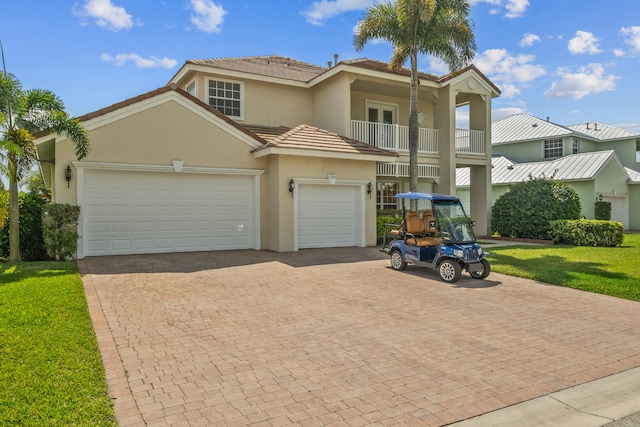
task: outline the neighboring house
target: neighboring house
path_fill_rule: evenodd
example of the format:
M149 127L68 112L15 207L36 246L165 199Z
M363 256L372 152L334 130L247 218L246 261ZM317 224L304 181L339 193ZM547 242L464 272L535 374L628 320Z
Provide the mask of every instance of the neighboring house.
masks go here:
M640 230L640 218L637 214L640 210L640 165L636 161L636 154L640 149L640 134L601 123L591 123L565 127L525 114L517 114L492 124L492 185L493 189L492 204L509 189L509 185L535 178L545 177L567 182L575 189L580 197L583 217L595 218L595 201L602 200L612 202L612 219L623 223L625 229ZM458 195L466 202L469 197L469 172L461 168L457 175Z
M158 252L263 248L281 252L313 247L364 246L376 244L376 208L395 207L395 193L408 190L408 131L409 71L390 72L384 63L364 59L343 61L325 68L278 56L265 56L187 61L166 86L79 118L90 133L91 151L83 161L74 160L72 142L58 135L41 136L36 142L40 159L56 162L42 162L42 170L55 202L77 204L82 207L79 256ZM481 234L489 229L490 177L490 123L491 101L500 91L472 65L444 78L421 73L420 97L419 190L454 194L456 168L470 166L475 179L471 209ZM456 140L455 109L469 104L471 130L462 131L462 137ZM74 175L69 183L64 177L68 165Z

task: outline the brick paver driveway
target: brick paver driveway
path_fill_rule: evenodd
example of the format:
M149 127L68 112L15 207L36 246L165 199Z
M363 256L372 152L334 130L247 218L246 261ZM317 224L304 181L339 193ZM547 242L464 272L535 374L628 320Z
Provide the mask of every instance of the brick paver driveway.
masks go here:
M88 258L79 262L106 368L111 393L120 425L292 425L445 425L640 365L640 304L624 300L493 274L484 282L465 277L454 285L441 282L433 271L413 267L402 273L390 269L388 257L371 248L312 250L281 254L264 251L240 251Z

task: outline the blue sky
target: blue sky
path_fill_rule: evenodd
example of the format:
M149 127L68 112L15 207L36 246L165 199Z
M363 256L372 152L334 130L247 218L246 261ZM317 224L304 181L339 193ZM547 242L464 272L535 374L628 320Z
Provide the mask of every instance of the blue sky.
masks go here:
M361 52L356 52L352 45L354 27L374 0L282 0L260 1L238 0L22 0L4 2L0 16L0 37L4 46L7 70L17 75L26 88L47 88L60 95L71 115L82 115L165 85L187 59L277 54L320 65L326 65L336 52L340 59L366 57L387 62L392 52L388 43L371 43ZM640 97L640 1L630 0L471 0L471 17L474 22L477 47L475 65L502 89L502 96L493 102L494 120L516 113L525 112L565 125L596 121L616 125L640 132L640 110L636 102ZM420 70L440 75L448 73L441 62L421 55Z

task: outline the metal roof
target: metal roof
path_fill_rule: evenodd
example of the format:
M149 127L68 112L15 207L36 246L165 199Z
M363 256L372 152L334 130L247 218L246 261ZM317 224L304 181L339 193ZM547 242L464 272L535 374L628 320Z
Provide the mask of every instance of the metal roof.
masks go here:
M541 162L519 163L499 155L493 155L492 160L492 185L503 185L521 182L534 178L544 177L562 181L590 180L595 178L606 163L612 160L619 162L613 150L575 154L563 157L555 160ZM456 178L456 186L464 187L470 185L470 172L468 168L457 169ZM620 166L623 171L624 167Z
M601 123L594 122L569 126L563 126L523 113L507 117L492 124L492 143L493 145L535 140L539 140L572 136L598 141L607 141L625 139L640 139L640 134L621 128Z
M608 140L631 139L640 138L640 134L621 128L601 123L594 122L592 123L578 124L576 125L568 126L568 128L586 135L601 141Z
M629 176L629 183L640 184L640 172L624 167L626 171Z
M542 139L564 137L576 133L576 132L566 127L562 126L523 113L507 117L492 124L492 145Z

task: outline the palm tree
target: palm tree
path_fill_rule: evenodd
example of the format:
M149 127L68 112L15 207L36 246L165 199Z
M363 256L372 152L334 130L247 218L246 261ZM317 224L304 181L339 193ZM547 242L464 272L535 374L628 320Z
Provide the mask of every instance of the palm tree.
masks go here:
M410 58L410 99L409 122L409 187L412 192L418 191L418 164L417 159L418 137L418 81L417 58L419 53L427 54L443 59L452 72L468 64L474 57L476 50L475 39L469 14L470 7L467 0L398 0L392 3L379 3L367 9L365 17L358 23L354 40L354 45L357 51L362 50L367 42L374 39L382 39L391 43L394 48L388 68L396 70L402 67L406 60ZM416 210L417 201L412 201L411 209Z
M41 89L23 90L21 83L13 74L2 71L0 75L0 147L3 151L0 155L0 172L9 178L9 218L10 260L16 262L21 260L19 229L18 184L34 166L37 161L34 135L39 132L50 131L66 136L74 143L77 160L84 158L88 153L90 147L87 133L78 120L69 117L60 98L50 91Z

